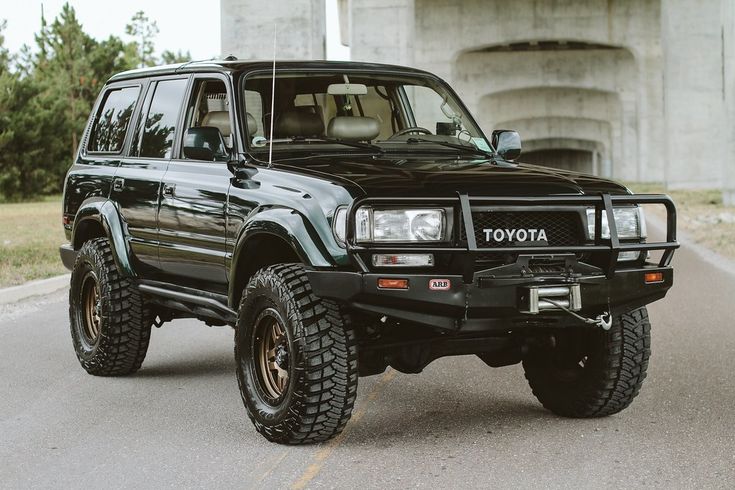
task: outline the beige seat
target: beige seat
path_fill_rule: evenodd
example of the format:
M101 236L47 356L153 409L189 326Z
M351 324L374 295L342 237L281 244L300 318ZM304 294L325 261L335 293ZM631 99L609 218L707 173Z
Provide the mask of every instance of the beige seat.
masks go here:
M232 148L231 139L232 134L230 120L228 111L211 111L205 115L201 122L201 126L212 127L219 129L228 147Z
M223 136L228 147L232 148L232 134L230 120L228 111L211 111L205 115L201 122L201 126L215 127L220 131ZM257 123L254 117L249 113L247 113L247 128L249 136L252 137L257 131Z

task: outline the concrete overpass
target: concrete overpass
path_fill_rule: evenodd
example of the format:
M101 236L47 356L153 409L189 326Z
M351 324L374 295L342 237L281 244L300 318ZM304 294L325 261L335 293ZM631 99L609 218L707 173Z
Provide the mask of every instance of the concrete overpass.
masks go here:
M405 64L438 73L456 88L487 133L499 127L517 129L524 139L526 161L573 169L625 180L664 182L674 188L718 187L733 180L735 161L735 8L730 0L516 0L339 0L343 44L350 45L352 60ZM280 29L279 56L286 58L324 58L324 0L302 0L276 1L264 8L259 0L222 0L222 52L244 58L258 58L271 51L273 21L288 27Z

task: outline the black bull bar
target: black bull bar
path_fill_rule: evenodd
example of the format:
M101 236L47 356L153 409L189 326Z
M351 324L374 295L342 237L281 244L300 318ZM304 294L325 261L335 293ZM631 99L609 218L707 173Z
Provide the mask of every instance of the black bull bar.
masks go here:
M367 197L354 200L347 213L346 248L349 256L362 272L370 271L359 255L360 252L381 253L455 253L468 255L470 259L465 278L466 282L471 282L475 256L480 253L500 253L542 255L601 252L609 254L603 271L609 279L615 275L619 253L630 251L663 251L658 266L663 267L670 265L674 252L679 246L676 237L676 208L671 198L665 195L644 194L636 195L614 195L603 193L595 195L545 196L508 196L498 197L470 196L464 192L454 196L425 198L403 197ZM595 208L595 238L592 244L569 246L524 246L478 247L474 232L472 211L474 206L482 206L483 211L492 211L493 206L582 206ZM466 239L462 240L458 232L459 227L455 225L451 241L438 245L420 245L408 243L375 244L357 243L355 235L356 212L359 208L368 206L379 207L436 206L454 209L454 223L461 222L466 230ZM666 242L629 243L620 243L612 207L622 204L634 205L659 204L666 207ZM606 214L610 237L602 239L602 213Z

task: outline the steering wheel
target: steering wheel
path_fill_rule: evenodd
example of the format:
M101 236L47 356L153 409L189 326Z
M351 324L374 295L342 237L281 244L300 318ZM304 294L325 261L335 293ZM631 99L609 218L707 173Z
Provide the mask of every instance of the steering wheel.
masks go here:
M432 135L431 131L425 128L421 127L409 127L398 131L391 136L390 139L412 133Z

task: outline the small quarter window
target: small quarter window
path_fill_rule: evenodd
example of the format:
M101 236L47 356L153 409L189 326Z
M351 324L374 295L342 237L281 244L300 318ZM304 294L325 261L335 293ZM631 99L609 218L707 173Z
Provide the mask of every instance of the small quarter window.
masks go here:
M103 102L94 122L87 147L88 152L112 153L119 152L123 146L127 129L140 91L139 87L127 87L119 89L114 89L107 92Z

